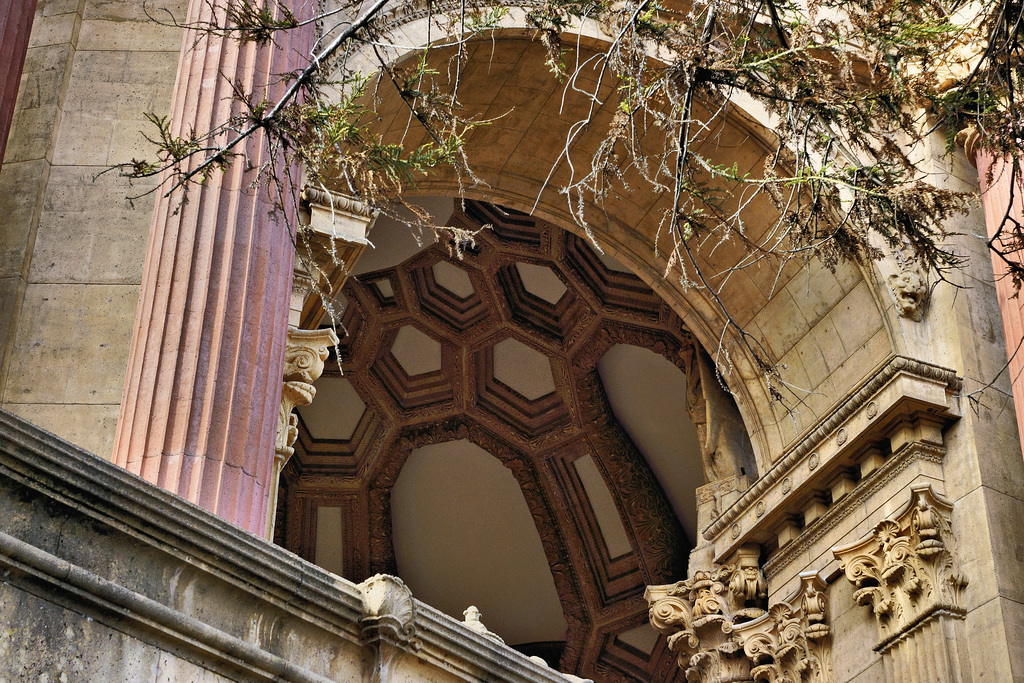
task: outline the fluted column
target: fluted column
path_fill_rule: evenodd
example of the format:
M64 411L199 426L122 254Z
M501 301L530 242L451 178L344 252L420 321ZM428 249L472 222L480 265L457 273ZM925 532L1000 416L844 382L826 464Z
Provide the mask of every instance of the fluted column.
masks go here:
M1024 225L1024 178L1012 178L1012 160L997 156L976 146L977 139L968 139L967 149L968 157L978 170L982 204L989 238L993 237L1004 223L1004 217ZM1023 448L1024 444L1024 341L1024 298L1016 296L1016 292L1005 262L999 255L992 253L996 290L1003 323L1004 333L1009 359L1009 375L1011 379L1017 422ZM1010 254L1009 258L1020 261L1020 254Z
M263 135L255 135L244 144L248 160L236 159L224 173L216 170L202 186L190 188L187 204L177 196L158 199L151 231L114 450L114 461L161 487L173 491L253 533L264 533L269 483L273 473L294 249L288 221L270 217L271 203L265 192L250 189L257 168L270 160ZM263 47L185 31L171 111L171 133L181 136L209 130L244 110L233 96L232 80L256 99L278 97L285 87L275 75L296 69L312 44L312 26L277 34L277 46ZM191 0L187 20L190 24L211 20L223 1Z
M0 164L2 162L11 125L30 34L37 3L36 0L0 0Z

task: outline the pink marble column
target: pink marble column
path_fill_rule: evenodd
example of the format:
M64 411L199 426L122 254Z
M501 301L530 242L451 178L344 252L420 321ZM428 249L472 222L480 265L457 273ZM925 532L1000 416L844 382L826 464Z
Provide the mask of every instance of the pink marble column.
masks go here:
M13 115L30 34L36 7L36 0L0 0L0 165L2 163Z
M158 199L151 231L113 457L116 463L256 534L263 533L274 461L294 252L288 222L270 217L267 193L249 188L255 174L250 170L269 159L263 135L255 135L245 144L249 162L237 159L224 174L215 170L203 186L190 189L188 203L181 205L177 196ZM285 89L274 75L298 69L312 42L312 28L279 33L276 49L207 36L198 40L191 30L185 34L171 110L172 132L177 135L209 130L243 110L233 99L230 78L251 92L273 99ZM188 22L208 21L211 11L209 0L190 0Z
M1012 219L1024 224L1024 182L1020 177L1012 179L1012 164L1009 159L997 157L984 150L974 148L968 144L968 156L978 168L982 202L989 237L995 235L1008 212ZM996 290L1003 322L1005 340L1009 357L1009 370L1017 420L1023 448L1024 444L1024 343L1024 293L1014 298L1016 293L1006 264L1000 256L992 254ZM1009 258L1019 261L1021 254L1013 254Z

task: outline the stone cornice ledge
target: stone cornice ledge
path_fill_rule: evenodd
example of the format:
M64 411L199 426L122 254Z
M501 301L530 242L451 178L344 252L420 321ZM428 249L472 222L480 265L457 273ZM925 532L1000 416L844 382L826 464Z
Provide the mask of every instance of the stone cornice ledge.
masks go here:
M0 408L0 479L9 478L43 496L70 506L84 516L122 532L236 586L338 636L358 641L366 622L365 583L357 586L249 533L115 465L69 443ZM66 584L88 603L113 605L134 621L162 623L216 658L246 662L248 671L258 678L264 671L288 680L323 681L317 674L124 587L4 533L0 540L0 554L19 564L34 567L33 573L51 583ZM416 637L398 646L425 661L430 661L469 680L499 680L520 683L543 681L566 683L567 677L473 631L464 625L410 596L413 614L409 625Z
M717 556L723 556L748 539L752 524L741 524L741 520L760 520L767 506L762 499L775 489L781 489L787 498L805 493L810 482L834 475L840 458L864 447L869 438L878 439L899 420L923 415L940 422L950 422L961 416L957 395L963 384L953 370L915 359L897 355L884 362L852 392L848 399L837 406L803 437L727 509L703 531L704 538L715 543ZM760 515L753 510L760 501Z
M309 205L319 206L328 210L351 214L370 219L376 215L375 211L355 198L307 185L301 190L301 199Z

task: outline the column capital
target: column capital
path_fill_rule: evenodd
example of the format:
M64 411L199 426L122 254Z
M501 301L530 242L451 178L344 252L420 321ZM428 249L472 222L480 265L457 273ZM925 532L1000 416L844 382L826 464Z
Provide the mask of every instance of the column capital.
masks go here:
M954 540L950 522L952 503L934 490L931 484L923 483L911 486L911 499L899 513L877 523L870 533L856 542L834 548L833 552L846 576L857 588L854 598L858 604L870 606L878 628L879 641L874 649L884 653L897 641L939 614L964 617L963 592L969 581L960 571L953 547Z
M677 653L679 666L684 670L687 680L698 680L715 683L754 681L751 675L752 662L745 654L742 642L735 633L736 625L765 616L766 583L758 565L759 548L740 548L731 562L707 571L697 571L693 578L668 585L648 586L644 595L650 606L650 623L657 630L668 635L668 647Z

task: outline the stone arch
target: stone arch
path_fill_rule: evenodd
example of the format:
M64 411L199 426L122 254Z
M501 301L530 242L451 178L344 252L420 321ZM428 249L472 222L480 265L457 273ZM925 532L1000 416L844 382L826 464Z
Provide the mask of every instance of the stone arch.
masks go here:
M511 471L518 484L532 516L552 575L567 624L566 645L560 665L572 671L578 666L587 635L585 631L592 618L587 607L591 602L585 595L594 590L573 566L568 545L554 515L554 503L539 484L540 478L534 463L516 448L504 442L470 420L450 420L404 431L391 455L373 477L368 486L370 542L370 564L372 572L397 573L392 530L391 491L411 453L416 448L464 439L478 446L500 462Z
M785 386L794 388L791 408L780 408L772 397L759 364L709 293L665 277L667 264L663 250L657 255L658 228L668 200L650 192L612 195L600 206L586 206L589 238L635 273L677 312L686 327L719 361L749 434L759 470L763 472L820 416L830 409L828 384L841 384L844 389L862 379L859 368L875 366L894 351L893 328L883 313L885 293L854 264L840 264L835 275L816 263L803 270L793 262L778 271L766 266L729 273L721 298L739 325L761 343L769 360L786 367ZM442 172L418 182L409 194L454 196L496 203L537 216L578 234L587 232L576 223L557 189L567 181L566 164L554 165L559 149L583 99L563 90L544 65L543 49L523 32L522 12L511 11L505 28L466 47L473 54L462 70L461 92L471 93L466 100L495 122L470 134L467 144L471 164L482 182L473 186L451 173ZM714 122L703 145L710 159L755 170L772 150L772 134L748 114L735 107ZM416 6L383 22L402 50L393 57L399 61L425 42L426 8ZM408 114L397 97L385 88L380 91L378 104L385 140L419 144L424 134L408 126ZM871 337L844 346L838 342L837 322L825 319L845 305L868 323ZM738 247L730 244L709 245L698 254L713 272L725 273L743 257ZM590 132L580 137L573 153L583 159L612 115L608 106L599 109ZM600 30L585 25L582 33L569 36L588 55L600 50ZM775 210L766 204L748 207L752 215L770 215ZM806 276L807 303L800 302L798 275ZM752 222L747 227L754 236L767 225ZM434 50L440 60L446 47Z

